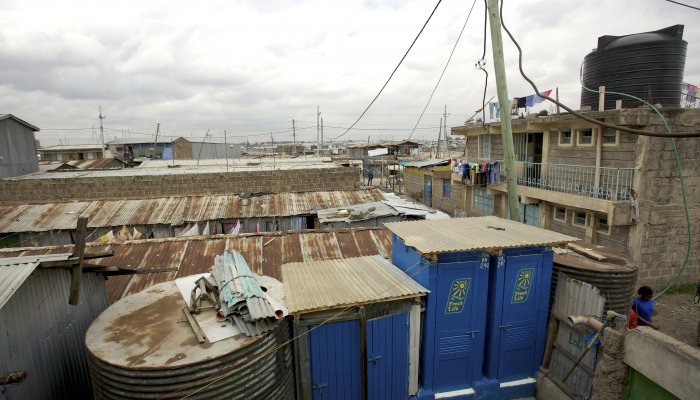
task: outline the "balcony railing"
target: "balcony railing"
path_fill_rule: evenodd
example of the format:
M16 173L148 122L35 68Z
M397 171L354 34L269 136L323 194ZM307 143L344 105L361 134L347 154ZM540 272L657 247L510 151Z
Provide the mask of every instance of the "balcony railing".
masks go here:
M563 164L516 162L515 167L517 185L529 186L549 190L608 200L628 200L630 196L630 191L633 187L634 175L634 168L622 168L600 167L600 178L597 186L595 183L596 167ZM505 182L505 170L501 168L502 178Z

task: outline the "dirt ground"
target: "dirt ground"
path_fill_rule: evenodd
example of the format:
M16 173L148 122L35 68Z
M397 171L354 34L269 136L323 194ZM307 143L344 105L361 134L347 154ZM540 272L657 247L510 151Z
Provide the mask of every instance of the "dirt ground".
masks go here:
M654 305L657 312L653 317L653 321L660 325L660 331L678 340L693 346L698 346L698 328L700 321L700 304L694 303L694 293L681 293L679 294L666 294L657 299Z

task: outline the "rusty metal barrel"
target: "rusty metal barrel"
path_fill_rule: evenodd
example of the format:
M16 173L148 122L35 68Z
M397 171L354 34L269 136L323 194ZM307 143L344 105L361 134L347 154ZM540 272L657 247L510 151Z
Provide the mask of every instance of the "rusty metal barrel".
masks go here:
M285 345L291 338L290 325L287 319L280 319L272 330L257 336L249 337L242 334L217 341L200 343L182 309L186 304L174 281L153 285L145 290L119 300L102 313L92 324L85 335L95 399L142 399L181 398L189 394L189 399L294 399L293 355L291 345ZM261 283L266 287L268 295L281 300L283 295L281 283L269 277L262 277Z

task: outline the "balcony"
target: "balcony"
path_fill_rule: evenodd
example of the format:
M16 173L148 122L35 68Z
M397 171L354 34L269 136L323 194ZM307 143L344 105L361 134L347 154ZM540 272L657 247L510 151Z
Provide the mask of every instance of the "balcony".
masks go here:
M599 199L615 201L630 200L630 191L633 187L635 168L622 168L600 167L600 178L596 186L596 167L562 164L522 162L515 162L515 168L517 184L525 186ZM501 178L505 182L505 170L501 167Z

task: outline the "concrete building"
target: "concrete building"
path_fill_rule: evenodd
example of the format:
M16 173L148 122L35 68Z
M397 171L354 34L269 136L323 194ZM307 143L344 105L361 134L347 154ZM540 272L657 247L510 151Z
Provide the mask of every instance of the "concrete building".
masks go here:
M0 179L10 177L18 176L38 171L37 152L37 148L34 133L40 129L10 114L0 114Z
M95 144L81 144L77 145L59 145L46 147L38 149L39 157L41 161L55 161L60 162L84 160L95 160L104 158L104 152L101 145Z
M684 261L689 242L679 179L679 172L670 138L642 136L600 127L568 114L512 119L516 161L515 168L521 222L578 237L586 241L625 251L640 265L639 282L661 287L678 273ZM455 214L472 216L487 215L508 216L500 123L481 124L477 123L452 128L452 134L466 137L466 153L462 159L470 168L469 176L464 176L454 161L450 171L445 171L446 167L430 167L430 173L424 171L425 181L407 179L407 192L420 199L424 194L427 176L431 175L431 199L433 206ZM684 179L691 222L700 220L700 200L696 193L700 183L700 140L696 138L676 139ZM586 112L588 116L618 125L656 132L665 132L662 121L650 110L640 108ZM673 131L700 131L700 109L662 109ZM700 271L700 260L691 257L682 281L694 279ZM692 223L691 252L698 252L700 227Z

